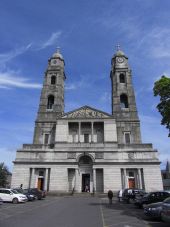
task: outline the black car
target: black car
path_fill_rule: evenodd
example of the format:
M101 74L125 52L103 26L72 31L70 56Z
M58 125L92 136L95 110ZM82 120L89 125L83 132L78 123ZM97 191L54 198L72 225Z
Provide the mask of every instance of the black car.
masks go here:
M165 200L164 201L162 205L161 219L166 222L170 223L170 197Z
M145 205L144 208L144 214L149 217L154 218L161 218L161 215L163 202L156 202L158 203L153 203Z
M136 198L140 198L144 196L146 193L143 189L137 189L127 188L126 190L125 188L122 194L122 200L128 203L131 201L129 200L135 201Z
M16 188L13 190L17 190L16 191L27 196L28 201L32 201L36 199L36 196L30 193L30 191L29 193L27 189Z
M154 191L156 192L151 192L145 195L141 198L136 198L135 201L135 205L141 208L141 206L142 208L144 204L149 204L154 203L161 202L165 199L169 197L170 197L170 193L169 193L165 191Z
M36 188L30 188L28 189L27 189L29 193L30 193L36 196L38 200L42 200L41 199L46 197L46 195L45 191L42 191Z
M3 203L3 201L1 197L0 198L0 205L4 204Z

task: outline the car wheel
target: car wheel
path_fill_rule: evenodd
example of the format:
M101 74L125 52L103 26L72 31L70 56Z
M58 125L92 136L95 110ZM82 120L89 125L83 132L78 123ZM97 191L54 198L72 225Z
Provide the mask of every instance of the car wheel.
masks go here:
M18 203L18 199L16 198L15 198L12 200L13 204L17 204Z
M164 221L162 216L163 212L160 212L160 217L161 221Z

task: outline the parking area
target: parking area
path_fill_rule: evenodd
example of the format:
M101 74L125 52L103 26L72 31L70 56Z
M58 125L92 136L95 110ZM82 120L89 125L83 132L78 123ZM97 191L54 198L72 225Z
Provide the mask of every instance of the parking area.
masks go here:
M122 202L118 202L116 198L114 199L112 205L108 204L108 198L100 198L88 196L82 197L84 196L69 196L67 197L48 197L42 200L38 200L31 202L22 203L20 204L4 203L0 207L0 226L7 227L26 227L30 226L41 227L53 226L58 227L168 227L169 224L164 223L159 220L152 220L146 217L143 213L143 209L136 208L133 204L127 204Z
M33 212L40 209L44 209L42 208L50 205L50 204L54 202L54 200L52 198L48 198L48 199L37 200L30 202L14 204L9 202L4 202L0 207L0 221L2 221L9 218L14 218L18 216L18 215L29 214L29 212ZM55 200L56 202L56 199Z
M116 199L117 198L113 199L112 205L108 204L108 200L107 198L103 198L102 200L101 198L103 216L104 218L104 226L109 227L117 227L115 226L124 227L145 227L143 226L152 227L169 227L169 224L165 223L158 219L153 219L145 216L143 212L143 209L137 208L134 204L130 203L128 204L124 202L120 202Z

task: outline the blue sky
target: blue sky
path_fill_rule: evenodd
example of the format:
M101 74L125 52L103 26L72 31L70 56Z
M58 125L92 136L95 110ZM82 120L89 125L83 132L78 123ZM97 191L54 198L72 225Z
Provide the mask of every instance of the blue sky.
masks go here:
M141 122L142 139L144 143L153 143L154 148L159 150L159 157L162 162L161 168L164 168L167 158L170 157L170 142L167 129L160 125L161 118L156 108L159 99L154 97L152 89L155 80L159 79L164 74L170 76L170 0L96 0L91 1L79 0L47 0L32 0L28 1L24 0L0 0L0 13L1 17L0 24L0 116L0 162L4 161L8 167L12 170L12 162L15 158L16 149L21 147L23 143L32 143L34 123L36 117L44 74L46 69L48 60L59 45L65 60L65 69L67 78L66 82L65 103L65 112L84 105L88 105L107 112L111 113L111 103L110 96L111 92L110 71L110 61L115 51L115 47L119 42L122 49L129 58L129 63L131 67L138 111Z

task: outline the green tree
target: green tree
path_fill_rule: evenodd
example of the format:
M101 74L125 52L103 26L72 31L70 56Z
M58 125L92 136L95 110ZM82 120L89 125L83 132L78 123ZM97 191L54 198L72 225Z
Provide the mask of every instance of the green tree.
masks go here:
M162 76L161 79L160 79L154 83L154 89L153 87L154 95L155 96L159 96L160 98L160 102L157 106L158 111L159 111L162 116L161 124L166 126L166 127L169 131L168 137L169 136L170 138L170 78L165 76Z
M8 183L7 178L10 173L7 166L3 163L0 163L0 187L6 187L7 183Z

